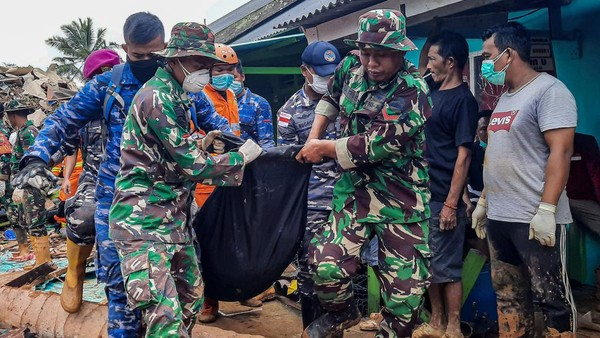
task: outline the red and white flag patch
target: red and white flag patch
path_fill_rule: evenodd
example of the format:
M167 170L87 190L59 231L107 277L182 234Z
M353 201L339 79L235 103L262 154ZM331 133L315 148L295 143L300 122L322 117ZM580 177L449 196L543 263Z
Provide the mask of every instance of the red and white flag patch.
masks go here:
M287 113L281 112L278 117L278 126L285 127L287 127L288 126L291 119L291 115Z

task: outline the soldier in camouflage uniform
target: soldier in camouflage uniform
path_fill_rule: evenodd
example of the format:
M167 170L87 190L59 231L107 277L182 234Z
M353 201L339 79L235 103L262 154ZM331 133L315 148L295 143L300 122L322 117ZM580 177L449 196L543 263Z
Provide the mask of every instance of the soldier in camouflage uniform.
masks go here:
M332 210L329 224L311 243L309 260L315 270L315 288L323 306L328 312L309 325L303 333L303 337L321 337L331 334L341 334L341 330L360 321L360 312L352 303L351 277L357 273L360 248L375 236L378 240L379 269L376 273L382 287L383 319L377 337L410 337L429 279L428 219L430 215L427 165L424 159L424 124L431 112L431 101L427 85L416 68L404 56L407 51L417 49L405 35L405 17L397 10L372 10L360 16L358 39L345 42L360 48L360 52L353 52L342 60L329 84L327 95L320 100L315 109L316 115L308 141L297 157L298 161L318 163L325 157L336 158L344 171L334 187ZM319 139L328 123L335 120L337 116L341 116L342 137L335 141Z
M12 128L8 127L4 122L4 104L0 105L0 201L6 213L10 225L13 229L16 235L17 241L19 245L19 253L15 260L24 260L29 258L29 246L27 242L27 235L23 228L19 224L17 207L12 202L12 194L13 190L10 184L11 169L12 146L9 140Z
M230 87L237 99L241 136L242 140L252 139L260 145L264 150L275 146L273 131L271 108L267 100L263 97L250 91L250 89L244 86L245 75L241 60L238 59L234 72L234 80Z
M152 52L164 49L164 28L160 19L151 13L139 12L129 16L124 25L124 46L127 56L120 82L120 92L124 105L114 104L105 120L103 105L112 75L112 70L96 76L90 81L70 100L48 117L35 143L21 162L20 167L28 167L14 181L20 185L29 185L30 179L37 178L32 183L39 187L54 177L48 166L52 154L56 153L62 145L91 121L103 119L107 129L105 152L100 164L95 195L96 204L95 223L97 252L96 261L96 272L98 281L106 283L106 292L108 300L108 336L113 337L132 337L137 335L141 326L139 311L132 311L127 304L127 295L125 291L118 253L108 232L108 212L114 196L114 183L119 167L121 135L124 121L134 95L148 79L154 75L159 66L158 59ZM204 130L219 129L225 131L230 130L226 121L213 111L206 110L207 105L206 96L196 96L195 101L198 122Z
M317 41L306 47L301 56L302 62L301 70L305 80L303 87L294 94L278 111L278 145L304 145L309 135L315 116L315 108L319 100L325 92L313 87L314 82L320 80L326 84L333 73L341 58L336 47L327 42ZM335 160L330 159L321 163L313 165L308 191L307 222L301 246L298 255L299 268L298 277L298 288L301 300L303 327L306 328L314 319L319 317L323 312L314 291L314 285L308 264L308 245L317 232L323 228L329 217L334 184L339 175L338 165ZM329 123L322 139L334 140L339 137L340 129L339 118L333 123Z
M12 202L7 211L10 219L14 222L17 227L20 227L29 233L34 251L35 255L35 265L26 267L31 268L46 262L51 261L50 254L49 239L45 224L46 217L45 200L47 190L44 191L28 187L22 188L16 187L12 192ZM19 162L23 157L25 153L34 142L35 138L39 132L33 124L26 116L34 112L34 105L25 98L11 100L5 104L4 109L8 117L9 122L17 131L17 137L15 143L12 148L12 153L10 161L11 173L12 178L19 170ZM26 238L20 238L18 241L20 245L26 245ZM21 233L19 237L24 237Z
M166 49L156 53L166 58L166 67L158 70L155 76L144 85L134 98L123 128L121 151L121 167L116 180L114 201L110 211L110 232L122 260L121 264L130 307L142 309L147 328L146 337L188 337L202 304L203 285L193 242L193 231L188 221L191 196L195 182L217 185L237 186L241 184L244 166L259 156L263 150L250 139L236 151L213 156L205 150L221 132L211 131L200 143L190 135L195 132L189 124L194 117L194 105L187 92L199 92L207 82L208 77L197 77L219 60L214 51L214 35L207 26L189 22L175 24Z
M67 312L74 313L78 311L82 302L83 284L85 276L86 261L92 251L95 241L95 225L94 218L96 207L94 195L102 156L105 145L104 134L104 125L102 120L98 119L88 123L73 140L69 140L67 144L80 149L82 156L83 168L78 180L77 189L73 196L66 200L64 206L67 223L66 229L67 235L67 250L68 268L66 272L60 299L62 308ZM111 69L120 62L118 54L111 50L102 49L93 52L87 57L84 66L84 77L86 82L95 76Z

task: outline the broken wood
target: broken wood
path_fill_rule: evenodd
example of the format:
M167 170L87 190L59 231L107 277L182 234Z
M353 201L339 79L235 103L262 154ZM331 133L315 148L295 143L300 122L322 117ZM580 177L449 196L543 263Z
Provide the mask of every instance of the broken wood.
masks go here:
M46 276L53 271L57 269L56 265L50 262L46 262L42 264L25 273L9 282L5 285L18 288L31 283L37 279L41 277Z
M298 303L284 296L278 295L276 295L276 299L277 299L286 305L291 307L295 309L300 311L301 309L301 305Z
M35 280L28 284L29 287L34 288L38 285L39 285L47 281L54 279L56 279L67 272L68 267L64 267L64 268L59 269L52 272L46 275L43 275L35 279ZM86 259L86 266L94 260L94 256L92 255Z
M0 246L0 251L4 251L4 250L12 248L18 246L18 243L15 241L11 241L11 243L5 244Z

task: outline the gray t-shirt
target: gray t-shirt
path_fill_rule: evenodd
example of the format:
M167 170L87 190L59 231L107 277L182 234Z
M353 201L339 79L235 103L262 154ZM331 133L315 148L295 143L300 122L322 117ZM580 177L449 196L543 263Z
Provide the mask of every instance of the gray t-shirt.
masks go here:
M572 127L577 127L577 110L574 97L561 81L545 73L541 73L536 79L516 93L505 93L501 96L490 120L488 128L488 145L486 151L483 175L488 204L488 218L495 220L509 222L529 223L535 214L544 189L546 164L549 156L549 148L543 136L543 132L554 129ZM556 224L564 224L572 222L566 194L564 190L559 199L556 214Z

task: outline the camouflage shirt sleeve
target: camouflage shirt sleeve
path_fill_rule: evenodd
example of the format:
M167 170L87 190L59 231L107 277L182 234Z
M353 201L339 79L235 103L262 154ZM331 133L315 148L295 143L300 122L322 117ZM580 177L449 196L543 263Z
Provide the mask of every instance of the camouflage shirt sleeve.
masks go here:
M214 185L228 185L229 180L224 176L221 180L221 176L227 174L242 173L244 164L242 155L237 152L231 152L216 156L213 156L197 147L196 140L190 137L187 125L180 125L173 103L169 102L162 102L160 94L152 91L145 91L137 96L133 106L148 114L148 128L155 134L169 156L177 165L181 174L194 181L200 181ZM235 185L239 185L240 181L236 180ZM149 93L152 97L146 97Z
M224 132L233 133L227 119L217 113L211 101L207 98L203 91L189 95L194 103L197 119L199 125L198 128L207 132L213 130L220 130Z

